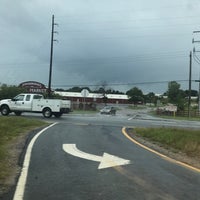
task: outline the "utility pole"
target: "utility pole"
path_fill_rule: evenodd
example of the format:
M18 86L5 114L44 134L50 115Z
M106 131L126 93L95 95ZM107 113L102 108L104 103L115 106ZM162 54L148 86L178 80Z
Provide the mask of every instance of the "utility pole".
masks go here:
M188 118L190 118L190 113L191 115L190 109L191 111L191 105L190 107L191 103L191 81L192 67L192 53L190 50L189 60L190 58L189 65L189 90L188 105Z
M195 61L199 64L200 64L200 60L196 54L198 52L199 54L200 51L198 50L196 50L195 46L193 49L193 56ZM194 81L199 83L198 100L198 110L200 114L200 77L199 75L199 80L196 80ZM198 40L194 40L194 39L193 37L192 43L199 43L200 41ZM193 31L193 33L200 33L200 31Z
M48 96L50 99L51 95L51 85L52 73L52 69L53 55L53 42L58 40L54 40L54 33L59 33L55 31L54 30L54 26L59 24L54 23L54 15L52 15L52 25L51 40L51 46L50 57L50 61L49 76L48 91Z
M200 77L199 80L196 80L194 81L199 83L198 99L198 110L200 113Z

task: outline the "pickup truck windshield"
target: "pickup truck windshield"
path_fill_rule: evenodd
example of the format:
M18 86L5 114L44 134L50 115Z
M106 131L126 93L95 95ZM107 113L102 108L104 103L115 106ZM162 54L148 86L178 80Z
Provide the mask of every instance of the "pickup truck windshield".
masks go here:
M13 100L16 101L23 101L24 100L24 96L26 95L20 95L16 96Z

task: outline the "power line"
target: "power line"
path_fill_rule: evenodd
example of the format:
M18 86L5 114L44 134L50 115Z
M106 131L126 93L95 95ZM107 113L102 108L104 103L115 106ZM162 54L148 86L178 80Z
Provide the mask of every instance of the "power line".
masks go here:
M95 29L92 29L92 32L93 31L124 31L134 30L135 32L135 29L155 29L160 28L169 29L167 28L172 27L177 28L177 26L182 26L180 27L187 26L193 26L197 24L195 23L191 23L189 24L171 24L165 25L167 24L163 25L164 24L160 25L154 25L148 26L150 25L146 26L143 25L141 26L142 25L138 26L140 25L134 26L136 25L131 26L119 27L114 27L110 28L112 27L107 28L103 27L95 27ZM73 29L73 27L69 27L62 32L67 33L73 33L74 31L74 33L78 32L76 33L82 32L80 33L87 32L91 32L91 30L91 29L88 29L88 27L82 27L82 29L81 30L78 26L79 29ZM75 28L77 28L76 26Z
M153 21L168 20L166 21L173 20L179 20L191 18L197 18L198 20L199 16L198 15L178 16L174 16L160 17L162 16L156 17L149 17L147 16L146 18L130 19L130 14L134 14L138 11L128 10L122 10L120 11L116 11L116 12L117 13L113 15L114 12L113 11L109 11L109 13L105 13L105 14L95 12L95 16L99 16L101 20L102 20L103 17L108 17L106 19L111 19L117 14L118 18L119 16L119 12L122 13L126 14L129 13L129 19L125 21L128 22L145 21ZM68 20L70 19L72 21L73 19L73 22L71 22L73 24L77 23L80 24L89 24L106 23L121 23L120 20L115 20L99 21L87 21L84 19L91 19L91 14L89 16L88 13L84 13L86 14L77 15L75 16L73 15L69 16L71 15L66 16L66 15L61 16L61 18L64 18ZM75 22L74 20L80 20L81 18L81 21L79 21ZM139 11L137 12L142 12L140 11ZM111 16L109 17L106 16ZM70 21L69 23L70 25ZM93 20L93 17L92 19Z
M105 40L129 40L135 38L133 39L138 38L146 38L148 40L153 37L160 38L166 38L170 37L179 36L179 38L181 37L185 37L187 34L189 37L190 33L188 32L184 33L178 33L166 34L168 33L164 34L153 34L137 35L133 35L121 36L117 36L113 37L112 35L110 36L101 36L103 37L99 36L97 38L95 34L95 37L91 37L91 36L84 37L84 34L83 37L80 37L80 34L79 37L71 37L68 39L73 40L91 40L89 41L94 40L98 41Z
M164 81L157 81L141 82L125 83L107 83L107 86L128 86L133 85L131 86L138 85L143 85L158 84L165 84L171 82L171 79L170 81L168 80ZM64 85L60 84L56 84L52 86L55 87L95 87L102 86L102 84L62 84ZM174 80L172 81L181 82L188 82L188 80ZM195 82L195 80L192 80L192 82Z
M172 52L163 52L159 54L149 53L140 54L128 56L123 56L107 57L103 57L84 59L68 59L63 61L59 60L54 61L57 65L62 64L74 65L78 64L109 64L122 63L137 62L144 61L149 62L153 60L162 59L176 59L179 57L184 57L186 56L186 52L182 51L174 51ZM18 69L24 65L48 65L48 63L38 62L32 62L34 63L28 62L20 62L18 63L0 63L0 66L16 66L19 68Z

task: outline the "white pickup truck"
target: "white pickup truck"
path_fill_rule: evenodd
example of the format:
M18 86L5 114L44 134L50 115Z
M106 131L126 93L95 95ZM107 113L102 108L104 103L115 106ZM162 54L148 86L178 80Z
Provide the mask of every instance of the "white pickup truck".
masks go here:
M39 94L32 94L28 93L28 94L23 93L18 95L12 99L5 99L0 101L0 110L1 114L5 116L12 112L13 112L17 115L20 116L22 112L29 112L42 113L45 118L49 118L53 115L56 117L60 117L64 113L69 113L71 110L71 101L67 100L53 99L44 99L43 95Z

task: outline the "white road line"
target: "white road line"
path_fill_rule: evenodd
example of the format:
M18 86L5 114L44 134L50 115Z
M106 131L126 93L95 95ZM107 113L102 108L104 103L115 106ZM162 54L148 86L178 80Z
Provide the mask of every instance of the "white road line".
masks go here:
M58 123L55 123L45 128L36 134L33 138L29 144L26 152L22 169L18 182L16 188L13 200L23 200L25 188L28 172L31 156L31 151L32 153L33 146L38 137L45 131L53 126L57 124Z

